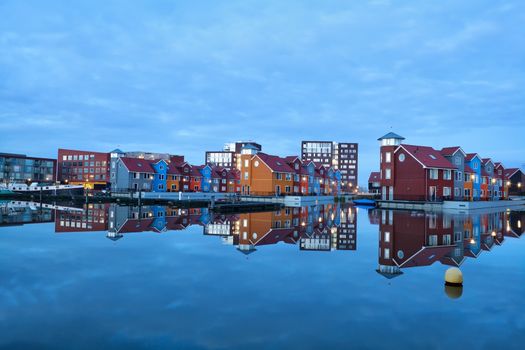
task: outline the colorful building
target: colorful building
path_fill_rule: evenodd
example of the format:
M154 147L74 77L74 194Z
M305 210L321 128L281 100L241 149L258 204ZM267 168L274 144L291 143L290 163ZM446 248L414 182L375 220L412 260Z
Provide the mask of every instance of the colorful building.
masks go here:
M401 144L403 137L393 133L389 133L378 139L381 143L380 167L381 171L382 200L432 201L440 201L453 198L454 181L452 175L455 167L436 150L431 147Z
M241 187L241 193L245 195L273 195L292 194L293 184L293 180L295 172L293 168L288 165L285 159L277 156L270 155L260 152L248 145L241 151L241 177L240 181Z
M508 188L508 196L525 196L525 173L521 169L517 168L509 168L505 170L505 178L507 182Z
M465 158L466 164L472 171L471 175L472 185L472 200L480 200L482 197L481 189L482 180L482 176L481 172L482 168L481 166L482 160L480 156L476 153L468 153Z
M110 187L110 153L87 151L64 149L58 149L57 170L57 177L59 182L75 185L82 185L87 189L106 189Z
M371 173L368 180L368 189L369 193L378 194L382 193L381 192L381 185L380 172L371 172Z

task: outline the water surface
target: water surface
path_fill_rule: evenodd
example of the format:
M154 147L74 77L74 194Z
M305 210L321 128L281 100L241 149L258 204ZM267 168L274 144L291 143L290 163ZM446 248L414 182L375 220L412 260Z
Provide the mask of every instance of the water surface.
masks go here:
M0 233L0 348L135 349L162 348L174 349L381 348L521 348L525 337L525 242L522 237L525 212L511 211L470 215L458 215L402 211L382 211L336 205L285 209L278 212L223 215L213 215L205 209L181 210L156 206L139 208L95 205L75 211L57 211L4 203L2 210ZM450 266L460 266L466 280L462 290L445 290L443 275Z

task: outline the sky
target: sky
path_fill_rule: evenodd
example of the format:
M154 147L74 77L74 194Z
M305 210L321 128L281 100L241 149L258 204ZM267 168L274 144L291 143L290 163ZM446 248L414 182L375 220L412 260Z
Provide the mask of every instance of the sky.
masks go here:
M166 1L118 1L0 0L0 152L23 153L36 156L56 157L57 147L101 151L121 150L161 152L185 155L190 162L202 164L205 150L220 150L226 141L254 140L262 144L265 152L282 156L300 153L300 140L328 140L359 143L359 184L366 183L369 172L379 167L379 149L377 138L391 130L405 137L408 144L428 145L438 148L457 145L510 166L525 166L525 1L391 1L387 0L355 1Z

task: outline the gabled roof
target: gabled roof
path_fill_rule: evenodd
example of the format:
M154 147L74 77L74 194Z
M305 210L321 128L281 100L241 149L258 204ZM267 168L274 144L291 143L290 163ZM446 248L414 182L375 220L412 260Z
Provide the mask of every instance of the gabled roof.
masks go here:
M199 167L193 166L195 167L192 167L189 173L192 175L190 176L197 177L202 177L202 175L200 171Z
M297 156L295 156L291 155L293 156L288 156L284 157L284 160L289 163L292 163L296 161L297 160L301 161L299 157Z
M182 175L182 173L179 168L179 167L173 164L168 164L167 173L173 175Z
M494 166L494 164L491 159L492 158L483 158L482 160L482 164L485 165L489 164L487 163L492 163Z
M452 156L459 151L465 156L466 156L466 154L462 149L460 146L455 146L451 147L446 147L441 149L440 153L444 156Z
M380 172L371 172L370 176L369 177L368 183L369 181L369 183L374 182L380 181Z
M497 169L501 167L503 170L504 168L504 167L502 163L500 162L496 162L494 163L495 169Z
M436 168L455 169L456 167L439 152L431 147L426 146L408 145L402 144L397 148L395 152L398 152L402 148L407 152L426 168Z
M150 162L143 159L135 158L121 157L120 160L126 167L130 172L151 173L155 173L154 169L151 166Z
M505 169L504 173L507 178L509 178L515 175L515 173L519 171L523 173L520 168L507 168L509 169Z
M474 158L476 157L480 159L481 162L481 157L476 153L468 153L466 156L466 160L469 161L470 161Z
M385 135L379 138L378 137L378 141L380 141L384 139L395 139L404 140L405 138L395 133L391 132L390 132Z
M464 171L465 173L469 173L474 174L476 173L470 166L466 165L465 164Z
M294 170L287 164L286 160L280 157L266 154L267 153L265 153L260 152L255 155L257 156L273 171L277 172L294 173Z

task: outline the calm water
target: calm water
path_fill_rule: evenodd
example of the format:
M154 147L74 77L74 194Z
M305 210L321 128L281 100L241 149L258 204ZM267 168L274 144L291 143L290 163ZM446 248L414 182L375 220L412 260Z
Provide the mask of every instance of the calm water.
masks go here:
M165 348L174 349L379 348L484 348L519 349L525 340L525 240L521 237L525 221L525 212L513 211L471 215L456 215L401 211L383 211L334 206L283 209L279 212L215 216L202 209L183 211L161 207L130 208L111 205L95 206L78 211L50 210L4 203L1 210L0 247L0 348L133 349ZM465 278L464 288L445 290L443 276L449 266L460 266Z

